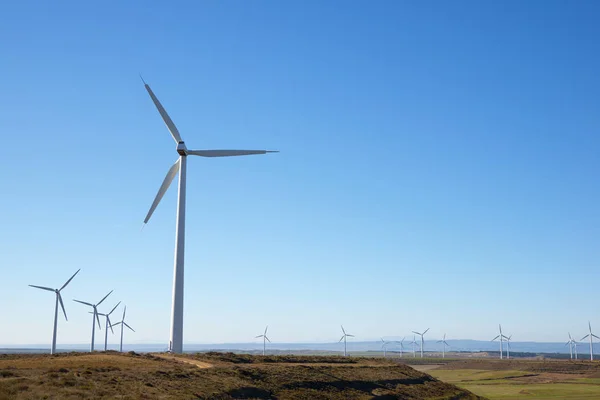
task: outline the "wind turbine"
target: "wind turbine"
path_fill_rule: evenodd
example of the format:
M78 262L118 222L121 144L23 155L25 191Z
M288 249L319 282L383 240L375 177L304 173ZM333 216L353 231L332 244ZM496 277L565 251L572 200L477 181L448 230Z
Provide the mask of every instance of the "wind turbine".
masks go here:
M386 358L386 347L389 342L387 342L382 338L380 338L382 343L382 347L384 354L384 358Z
M568 333L569 339L568 343L567 341L565 345L565 346L569 346L570 355L570 359L573 359L573 339L570 334L570 332Z
M414 331L412 332L414 333L421 336L420 345L420 355L422 359L423 357L424 337L424 336L430 328L428 328L422 333L421 333Z
M119 352L122 352L123 344L123 335L124 327L128 327L131 331L135 332L135 330L128 325L125 321L126 310L126 306L125 305L121 321L111 325L111 330L113 326L121 325L121 330L120 341Z
M404 347L403 343L405 339L405 337L402 337L404 338L400 341L398 342L397 340L396 343L398 343L400 346L400 358L404 357L403 356L403 353Z
M261 335L256 336L255 338L263 338L263 356L265 356L266 352L266 341L270 341L268 342L271 343L270 339L267 337L266 332L267 334L268 325L267 325L263 334Z
M507 345L506 349L507 355L507 359L510 359L510 343L512 338L512 334L506 339Z
M77 300L73 300L76 302L93 307L93 317L91 342L90 351L93 352L94 350L95 327L95 325L97 320L98 325L98 329L102 329L100 327L100 323L97 310L97 306L98 306L113 292L112 290L105 296L97 304L93 304Z
M446 341L446 335L444 332L443 340L440 340L436 342L438 343L442 343L443 345L443 358L445 358L445 347L448 346L449 348L449 344Z
M105 338L104 351L107 351L107 347L108 329L110 328L111 331L114 335L114 330L112 329L112 325L109 317L115 310L120 304L120 300L109 313L106 314L100 313L97 314L105 317Z
M504 339L506 339L508 338L504 335L502 333L501 325L499 325L499 331L500 333L491 341L496 341L494 340L499 339L500 347L500 359L503 359L503 347L502 343Z
M410 343L412 347L413 357L414 358L416 358L415 346L417 346L418 345L415 339L417 338L413 335L413 341Z
M175 125L151 89L149 85L144 82L146 89L177 145L176 150L179 156L178 160L170 168L144 220L144 225L148 222L157 206L167 190L175 176L179 172L179 181L177 215L175 243L174 270L170 341L171 351L177 353L183 353L183 310L184 288L184 260L185 238L185 214L186 192L186 168L188 155L204 157L222 157L237 156L272 153L276 151L258 150L188 150Z
M573 339L572 338L573 347L575 355L575 356L576 361L578 358L578 354L577 350L578 342Z
M343 325L341 325L341 328L343 332L343 336L341 338L338 343L342 341L343 339L344 343L344 356L347 356L347 337L354 337L354 335L349 334L348 335L344 329Z
M66 287L77 274L81 270L79 269L72 275L60 289L52 289L52 288L33 285L28 285L31 287L53 292L55 293L55 306L54 319L52 341L50 354L54 354L56 351L56 342L57 326L58 312L58 308L59 302L64 315L66 320L68 321L66 313L60 292Z
M590 347L590 360L593 360L593 338L595 338L600 339L600 337L599 337L592 333L591 326L591 324L588 320L589 330L589 334L585 336L581 339L579 340L583 340L589 337Z

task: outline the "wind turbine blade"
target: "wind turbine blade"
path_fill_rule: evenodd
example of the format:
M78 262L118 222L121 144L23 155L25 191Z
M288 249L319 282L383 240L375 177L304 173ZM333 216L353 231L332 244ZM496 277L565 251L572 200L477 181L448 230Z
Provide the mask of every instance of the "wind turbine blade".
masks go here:
M40 289L54 292L55 290L56 289L52 289L47 287L38 286L34 285L28 285L28 286Z
M265 329L264 333L265 337L268 329L268 324Z
M134 332L136 331L127 324L128 323L123 322L124 325L128 328Z
M101 330L101 326L98 314L95 310L95 315L98 325L98 329Z
M427 328L423 333L422 335L426 334L430 328Z
M67 280L67 282L58 290L60 291L65 288L78 273L79 271L80 273L80 269L78 269L75 274L74 273L72 277Z
M355 337L355 336L350 334L346 334L347 337Z
M270 343L271 343L270 339L266 336L265 335L265 339Z
M74 299L73 301L86 305L93 307L94 307L94 305L89 303L77 300Z
M589 334L580 339L580 341L581 341L587 338L588 336L589 338Z
M109 315L106 315L107 321L112 333L114 334L114 330L113 330L111 321L110 320Z
M165 194L174 178L179 171L180 167L180 159L177 160L170 168L164 180L163 181L155 198L144 220L144 225L148 222L157 206Z
M57 294L59 301L61 307L65 317L65 320L69 321L68 320L67 316L63 302L62 297L59 292Z
M343 325L341 325L341 328L345 336L346 333L343 327Z
M451 346L445 341L443 341L444 344L448 346Z
M491 340L492 341L493 341L499 338L500 336L501 335L497 335L496 337Z
M107 295L102 298L103 299L99 301L96 305L97 306L99 306L113 291L112 289Z
M600 337L599 337L594 334L592 334L593 337L599 339L600 339Z
M121 302L120 300L114 307L107 315L111 315L120 304Z
M236 156L255 155L271 153L276 153L280 151L256 150L190 150L186 152L189 155L194 155L204 157L225 157Z
M124 321L126 312L126 306L124 306L123 316L122 317L122 321Z
M157 98L154 94L149 85L145 84L145 87L157 109L176 143L182 142L181 137L176 127L164 108Z
M343 336L342 336L340 340L339 339L338 343L342 341L344 339L345 335Z
M264 335L259 335L254 338L257 338L264 337L262 336Z
M111 327L114 327L119 325L123 323L122 322L118 322L114 324L111 324Z
M442 343L442 340L439 340L435 343Z
M414 333L418 335L421 335L421 333L415 331L411 331Z

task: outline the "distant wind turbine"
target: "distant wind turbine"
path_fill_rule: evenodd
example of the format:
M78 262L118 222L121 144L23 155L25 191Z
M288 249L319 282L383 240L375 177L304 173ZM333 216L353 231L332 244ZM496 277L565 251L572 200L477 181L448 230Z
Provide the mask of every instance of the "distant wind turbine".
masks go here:
M31 287L53 292L55 293L55 306L54 319L52 340L50 354L55 354L56 350L57 323L58 315L58 305L60 304L62 310L66 320L68 321L66 313L60 292L65 288L78 273L81 269L78 269L75 274L72 275L60 289L52 289L52 288L33 285L28 285Z
M126 309L125 305L121 321L111 325L111 328L118 325L121 325L120 344L119 348L119 352L123 352L123 339L124 327L126 327L132 331L135 332L135 330L125 322Z
M105 317L105 338L104 351L107 351L107 347L108 329L110 328L111 331L114 335L114 330L112 329L112 325L110 320L110 316L120 304L121 302L119 301L110 312L106 314L100 313L97 314Z
M510 351L511 345L510 345L512 338L512 334L506 339L507 345L506 349L507 355L507 359L510 359Z
M175 247L173 291L170 342L171 352L176 353L183 353L183 311L184 289L184 266L186 184L187 156L214 157L220 157L239 156L271 153L277 151L257 150L188 150L175 125L151 89L149 85L143 82L146 89L177 145L176 150L179 156L177 160L169 170L144 220L144 225L148 222L157 206L166 192L175 176L179 173L179 181Z
M570 336L570 332L568 332L569 340L565 345L567 345L569 346L570 354L570 359L573 359L573 343L574 341L571 335Z
M341 328L343 332L343 335L339 341L340 343L343 339L344 343L344 356L347 356L347 337L354 337L354 335L349 334L348 335L344 329L343 325L341 325Z
M414 333L421 336L420 345L420 357L423 358L424 337L424 336L430 328L428 328L422 333L421 333L414 331L412 332Z
M415 347L418 345L415 339L416 339L416 336L413 336L413 341L409 344L412 346L413 358L417 358L416 357Z
M593 338L600 339L600 337L599 337L592 333L591 324L588 320L589 332L589 334L585 336L581 339L579 340L583 340L589 337L590 347L590 360L593 360Z
M256 336L255 338L263 338L263 356L265 356L266 352L266 341L270 341L268 342L271 343L270 339L267 336L268 325L267 325L263 334L261 335Z
M500 347L500 359L503 359L503 340L508 338L504 335L502 333L501 325L499 325L499 335L498 335L491 341L496 341L494 340L499 339Z
M398 343L400 347L400 358L404 357L403 356L403 353L404 347L403 343L405 339L405 337L402 337L404 338L400 341L396 341L396 343Z
M100 324L100 322L97 310L97 306L98 306L113 292L112 290L105 296L97 304L93 304L77 300L73 300L76 302L86 305L91 306L93 309L93 318L91 342L90 351L93 352L94 350L95 328L96 320L98 324L98 329L101 329Z
M438 343L442 343L443 345L443 358L445 358L445 347L448 346L449 348L449 344L446 341L446 335L444 332L443 340L440 340L436 342Z
M384 358L386 358L386 347L389 343L390 342L386 342L382 337L381 339L383 352L384 354Z

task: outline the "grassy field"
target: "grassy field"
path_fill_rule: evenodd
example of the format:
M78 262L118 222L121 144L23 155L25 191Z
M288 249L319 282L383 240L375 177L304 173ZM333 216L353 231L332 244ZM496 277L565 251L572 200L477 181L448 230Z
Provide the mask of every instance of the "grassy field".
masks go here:
M557 360L546 361L530 360L457 360L444 362L447 364L437 366L432 369L427 369L427 373L445 382L452 383L476 394L493 400L500 399L504 400L533 398L538 399L600 399L600 363L596 362L580 361L576 362Z
M331 356L262 356L221 353L188 354L176 357L165 354L148 354L99 352L95 353L64 353L56 355L0 355L0 399L83 399L100 398L123 399L382 399L433 399L440 400L479 399L476 395L401 364L379 358L363 358Z

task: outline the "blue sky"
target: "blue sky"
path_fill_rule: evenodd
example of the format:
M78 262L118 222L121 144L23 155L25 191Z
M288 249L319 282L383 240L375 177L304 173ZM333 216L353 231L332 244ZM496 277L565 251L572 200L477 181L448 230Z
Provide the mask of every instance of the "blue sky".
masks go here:
M126 342L168 342L171 299L176 192L174 184L142 233L141 223L169 166L176 160L175 146L137 75L141 72L176 123L189 148L262 148L282 150L280 154L226 159L191 158L188 164L188 190L184 341L190 343L250 341L269 324L272 341L337 341L341 322L360 340L403 335L431 327L431 337L492 339L499 321L516 340L562 341L568 332L585 334L588 319L600 327L600 318L590 290L598 280L600 253L599 126L600 57L597 50L599 4L592 1L462 2L352 1L226 1L149 3L22 2L0 4L0 108L0 177L3 187L0 205L1 318L14 328L0 330L0 344L49 343L53 308L52 294L26 287L30 284L58 287L79 267L83 270L64 292L64 298L97 301L113 288L107 307L121 300L128 305L129 322L138 332L127 336ZM69 323L60 320L58 343L87 343L91 324L85 307L68 300Z

